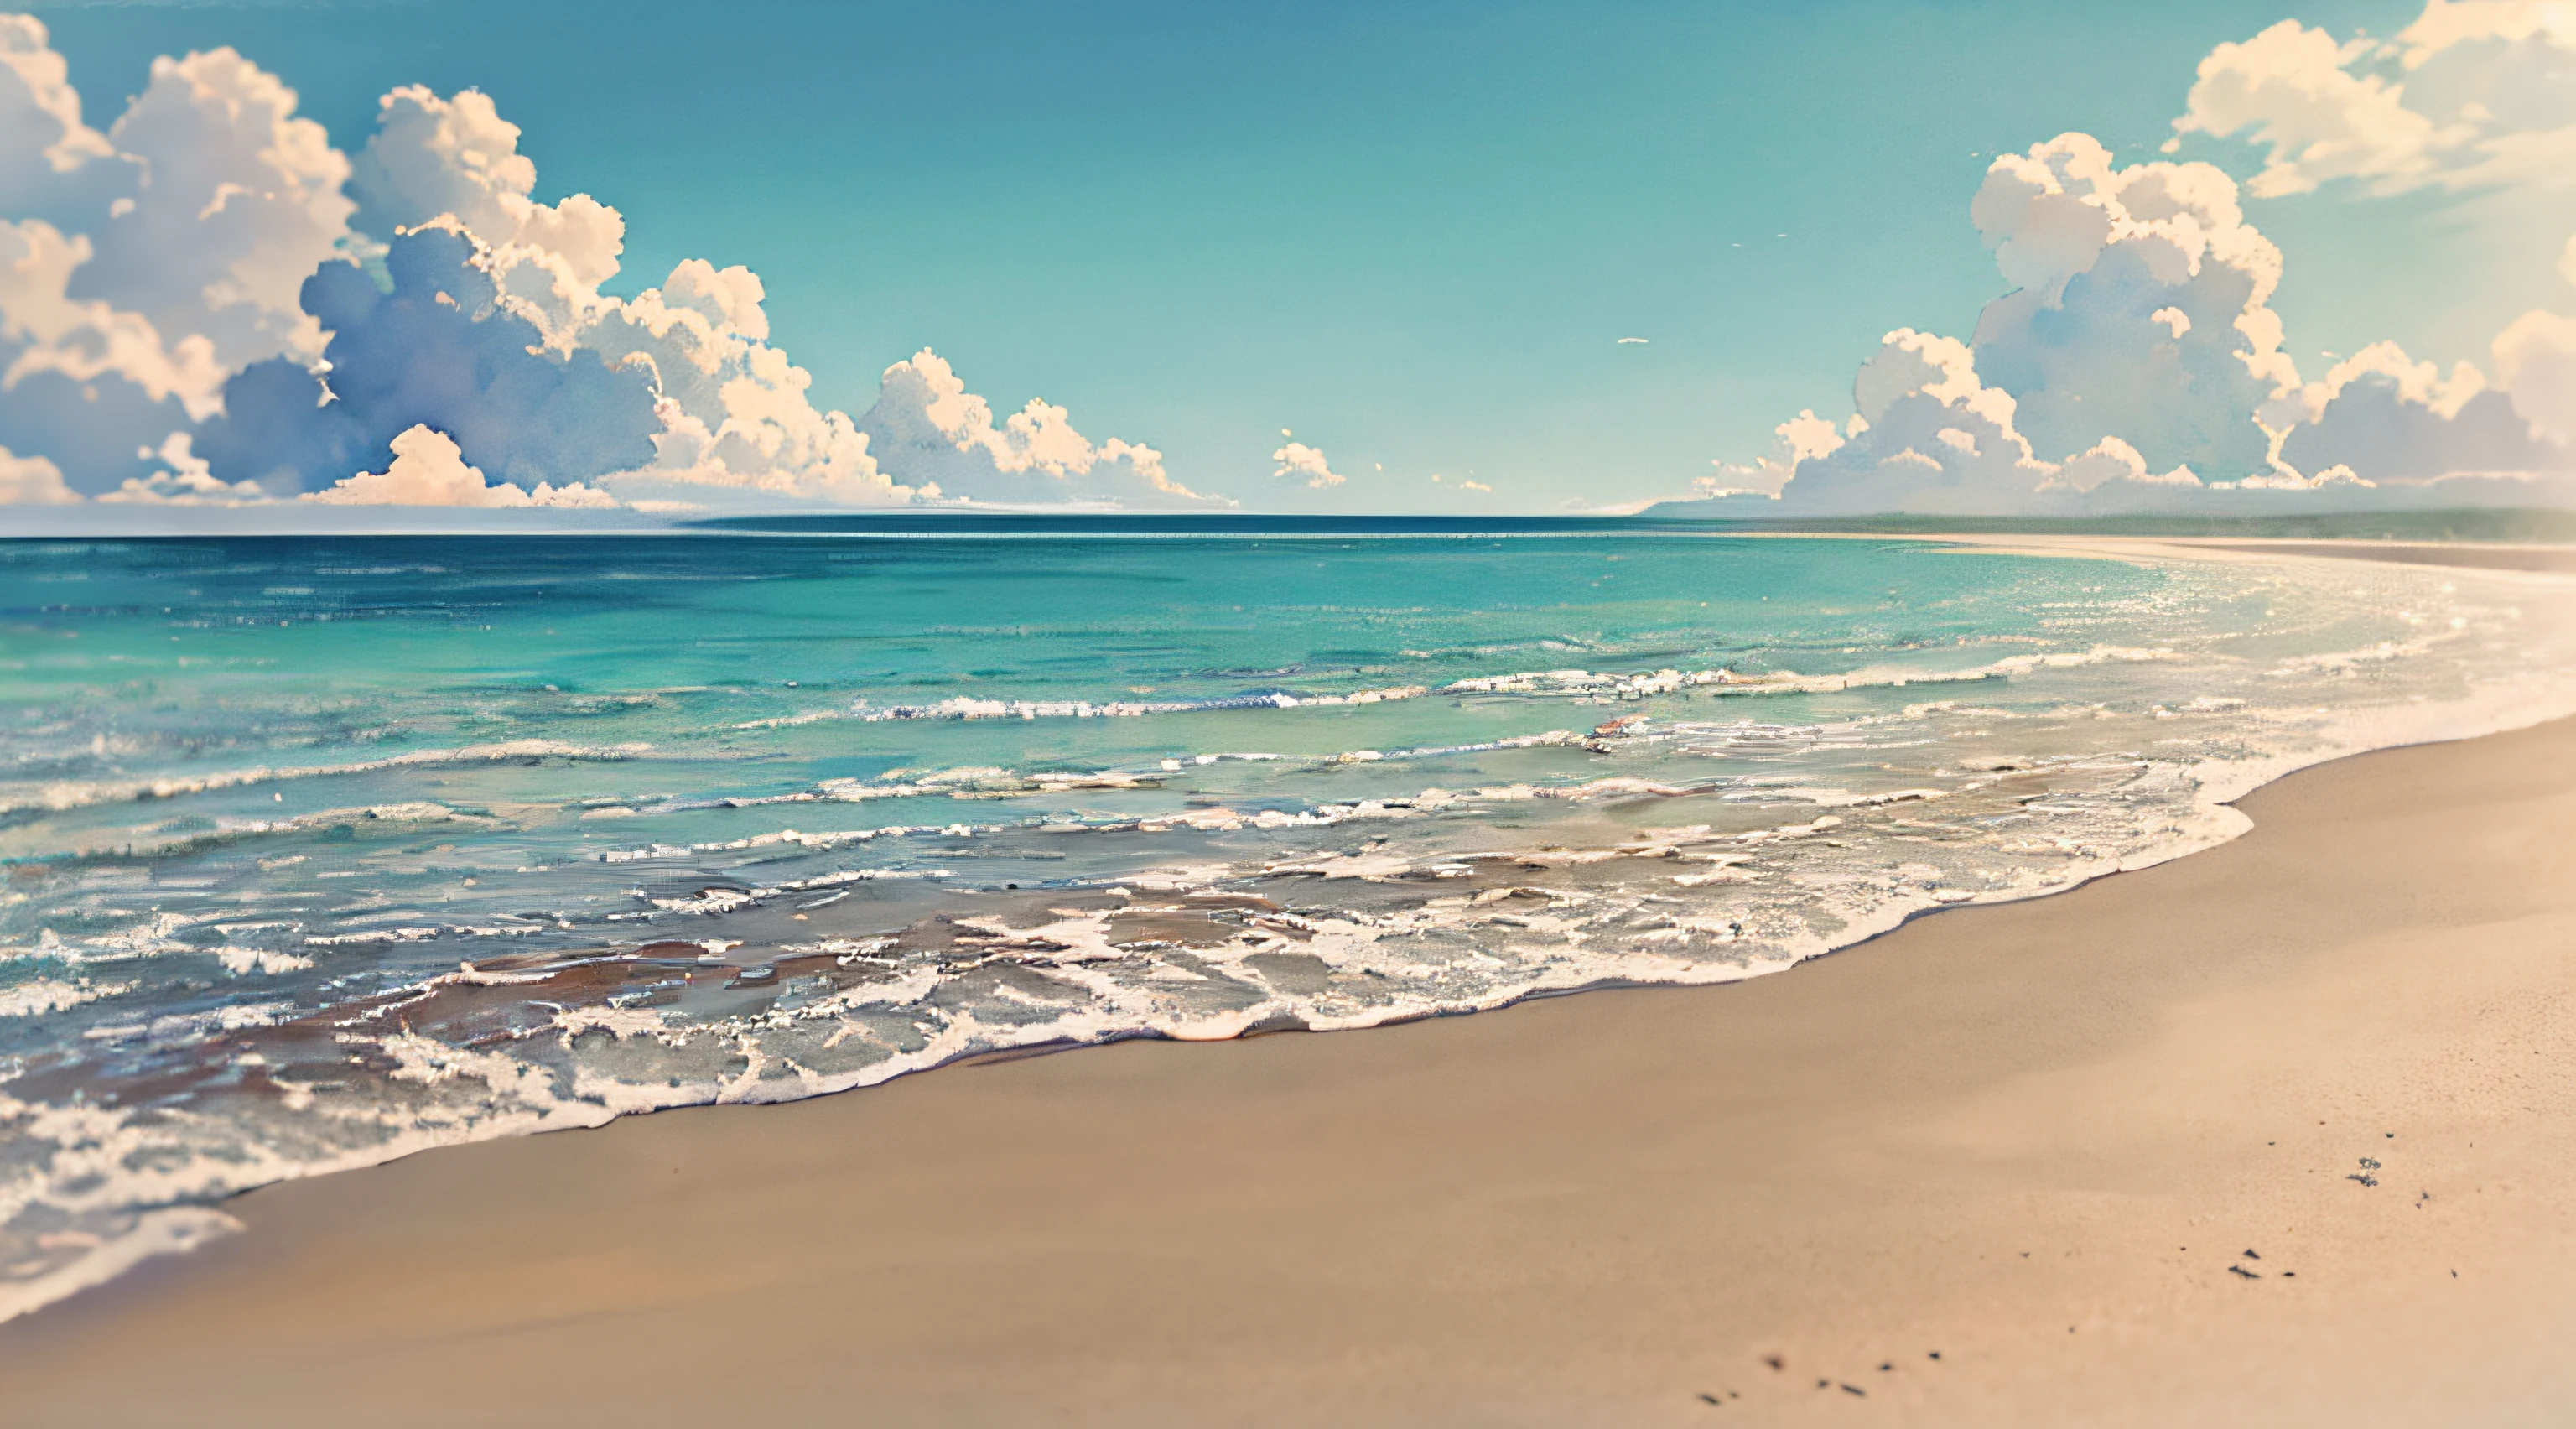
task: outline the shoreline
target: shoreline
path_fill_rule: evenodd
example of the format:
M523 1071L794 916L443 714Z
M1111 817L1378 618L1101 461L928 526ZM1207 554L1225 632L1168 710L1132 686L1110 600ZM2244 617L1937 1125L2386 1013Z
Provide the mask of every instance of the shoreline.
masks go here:
M443 1159L612 1135L651 1135L646 1157L654 1162L667 1158L677 1162L670 1174L686 1179L706 1174L695 1163L711 1145L747 1152L752 1162L773 1150L764 1144L778 1134L777 1128L732 1124L724 1129L677 1125L712 1116L744 1117L755 1112L786 1112L858 1099L843 1093L784 1103L684 1107L649 1116L616 1118L596 1128L429 1149L391 1162L255 1188L223 1203L224 1212L239 1212L249 1232L226 1240L218 1230L229 1218L214 1210L165 1211L154 1214L195 1216L167 1238L175 1245L211 1245L191 1253L153 1255L151 1248L141 1249L139 1268L108 1272L105 1280L0 1325L0 1409L19 1404L15 1387L37 1381L53 1382L40 1366L41 1362L78 1357L86 1350L113 1353L108 1347L130 1337L127 1319L166 1320L160 1296L193 1297L241 1295L300 1321L326 1340L341 1328L330 1317L312 1315L309 1301L317 1291L324 1299L353 1295L373 1305L361 1282L366 1278L355 1265L321 1266L311 1263L315 1251L334 1244L327 1235L318 1241L307 1221L316 1209L344 1246L372 1238L400 1241L413 1232L447 1240L457 1264L472 1267L472 1278L487 1278L502 1285L525 1284L531 1257L516 1250L473 1245L468 1225L471 1214L448 1202L420 1203L416 1199L404 1205L402 1215L420 1223L406 1227L356 1226L367 1219L367 1202L390 1189L399 1198L421 1176L434 1183L461 1184ZM1209 1070L1194 1065L1185 1071L1159 1066L1139 1072L1132 1063L1120 1074L1036 1073L1034 1086L949 1088L950 1080L996 1072L1031 1062L1083 1061L1056 1058L1058 1051L1089 1051L1097 1058L1148 1046L1165 1048L1245 1048L1256 1041L1312 1042L1314 1037L1274 1038L1269 1031L1247 1033L1243 1037L1218 1041L1163 1041L1151 1037L1101 1043L1047 1043L966 1057L927 1069L940 1077L915 1072L889 1082L852 1088L870 1099L899 1094L917 1082L939 1082L948 1091L929 1098L935 1108L925 1126L919 1110L848 1114L878 1129L881 1116L895 1118L895 1129L921 1146L931 1159L963 1157L968 1167L1025 1160L1016 1144L965 1147L942 1139L946 1113L961 1108L971 1115L992 1115L994 1098L1034 1095L1062 1102L1072 1088L1116 1088L1123 1100L1104 1106L1083 1101L1068 1104L1068 1125L1088 1126L1088 1119L1106 1113L1112 1129L1122 1134L1139 1135L1123 1097L1169 1098L1176 1090L1167 1083L1173 1078L1203 1075ZM2431 566L2469 566L2499 575L2507 582L2533 580L2557 584L2551 577L2576 568L2576 548L2428 545L2369 540L2011 536L1983 533L1919 536L1909 533L1904 538L1947 543L1967 553L2079 556L2114 560L2372 559ZM2102 875L2071 889L1999 903L1979 903L1921 910L1892 928L1771 975L1712 984L1608 984L1536 994L1474 1015L1447 1014L1356 1028L1383 1036L1466 1020L1481 1023L1554 1003L1744 995L1742 988L1813 974L1811 970L1827 963L1905 959L1923 954L1885 951L1883 945L1895 945L1901 950L1925 943L1956 955L1956 946L1977 941L1975 933L1956 929L1951 919L1926 919L1929 912L1977 914L1967 921L1981 927L1983 920L2014 911L2048 907L2090 895L2107 883L2124 888L2139 878L2155 878L2178 865L2196 865L2239 848L2249 835L2241 835L2116 874ZM1239 1359L1229 1367L1232 1376L1198 1386L1208 1392L1263 1382L1264 1373L1280 1381L1277 1404L1223 1417L1243 1422L1306 1422L1317 1417L1383 1419L1390 1422L1451 1419L1450 1409L1459 1410L1467 1422L1664 1422L1669 1405L1657 1408L1650 1401L1617 1392L1602 1399L1589 1393L1556 1399L1545 1414L1524 1415L1517 1398L1492 1398L1494 1386L1481 1380L1444 1383L1443 1393L1461 1397L1448 1409L1401 1397L1390 1399L1376 1386L1367 1394L1337 1398L1315 1392L1325 1386L1313 1370L1321 1362L1312 1354L1287 1356L1294 1364ZM2576 849L2576 718L2459 739L2455 743L2401 744L2303 767L2222 802L2229 807L2251 805L2268 811L2275 802L2299 811L2317 803L2321 797L2307 787L2311 781L2331 786L2352 784L2357 778L2350 770L2373 761L2431 759L2491 774L2490 765L2511 755L2499 755L2493 746L2506 743L2519 750L2528 746L2540 763L2562 775L2536 795L2489 780L2489 797L2520 805L2566 806L2555 823L2544 820L2521 830L2524 841L2556 850ZM554 1229L569 1230L577 1240L586 1228L580 1224L583 1204L603 1189L603 1167L634 1160L636 1149L593 1143L574 1148L529 1153L529 1158L503 1156L495 1182L507 1198L523 1198L533 1184L559 1193L538 1211ZM1791 1404L1775 1392L1798 1375L1778 1365L1764 1365L1770 1374L1752 1377L1772 1394L1746 1395L1743 1386L1730 1387L1724 1394L1694 1393L1699 1409L1710 1413L1741 1403L1762 1405L1762 1422L1801 1421L1839 1398L1907 1402L1907 1392L1924 1386L1862 1377L1858 1380L1827 1377L1813 1387L1825 1394L1825 1400ZM996 1419L1016 1420L1044 1409L1072 1419L1115 1418L1124 1423L1155 1408L1169 1408L1155 1397L1149 1404L1115 1400L1094 1400L1094 1412L1063 1415L1063 1407L1034 1400L988 1400L977 1395L917 1396L902 1400L906 1421L988 1422ZM1307 1074L1301 1092L1320 1094L1321 1100L1300 1109L1311 1124L1316 1112L1336 1099L1358 1095L1364 1103L1377 1076L1400 1082L1424 1073L1418 1054L1379 1053L1369 1060L1379 1070L1365 1076L1346 1069L1305 1067L1297 1056L1342 1056L1338 1051L1283 1055ZM2079 1401L2060 1404L2047 1414L2031 1414L2031 1406L2014 1394L1998 1393L1988 1382L1984 1401L1970 1409L1953 1394L1913 1395L1906 1419L1927 1418L1929 1422L2056 1423ZM611 1279L669 1305L701 1301L710 1306L732 1297L711 1287L743 1280L740 1275L709 1273L722 1268L702 1263L702 1257L674 1282L671 1265L627 1266ZM452 1297L448 1318L451 1334L442 1338L486 1339L520 1323L509 1306L479 1300L478 1292L461 1284L449 1284L441 1292ZM1837 1057L1866 1057L1885 1050L1853 1039L1855 1034L1843 1027L1811 1027L1805 1044L1789 1049L1793 1064L1830 1080L1839 1073ZM2570 1135L2569 1113L2576 1113L2576 1093L2561 1070L2566 1059L2535 1047L2534 1053L2547 1059L2536 1065L2555 1075L2546 1114L2536 1128L2566 1153L2576 1153L2576 1135ZM2526 1229L2547 1238L2557 1259L2549 1263L2576 1271L2576 1196L2547 1196L2548 1211ZM2541 1321L2559 1330L2576 1330L2576 1292L2559 1292L2545 1279L2524 1283L2511 1295L2526 1311L2537 1310ZM1776 1148L1787 1144L1811 1153L1816 1151L1782 1124L1782 1118L1803 1105L1803 1110L1836 1124L1850 1120L1856 1108L1848 1103L1802 1102L1797 1088L1774 1088L1786 1092L1764 1129L1789 1141L1765 1143ZM757 1178L718 1174L713 1188L691 1185L692 1195L710 1196L730 1215L762 1213L765 1189ZM1498 1046L1526 1055L1535 1052L1540 1060L1568 1061L1567 1054L1581 1054L1582 1047L1527 1046L1535 1033L1498 1031L1489 1046L1478 1033L1459 1034L1467 1038L1467 1055L1492 1061ZM2447 874L2422 874L2434 884L2447 882L2470 889L2478 900L2532 892L2512 879L2499 881L2492 866L2454 868ZM1234 1086L1226 1095L1182 1092L1182 1100L1195 1100L1198 1120L1208 1124L1229 1110L1228 1095L1259 1105L1264 1100L1259 1083L1241 1083L1240 1068L1220 1067L1215 1072ZM249 1376L219 1368L217 1376L238 1382L245 1422L304 1423L294 1417L294 1408L262 1395ZM2153 941L2159 921L2206 919L2216 909L2187 909L2183 914L2130 911L2112 920L2111 942ZM1756 1012L1711 1014L1706 1007L1687 1013L1659 1005L1645 1019L1666 1033L1676 1021L1705 1022L1736 1033L1748 1031L1745 1017L1760 1021ZM210 1350L226 1340L224 1330L207 1323L164 1324L151 1332L154 1343ZM406 1375L430 1352L397 1332L371 1342L367 1353ZM1618 1092L1635 1092L1597 1079L1589 1086L1594 1105L1586 1113L1631 1131L1637 1111L1618 1103ZM2520 970L2536 988L2545 986L2547 997L2576 1004L2576 980L2545 957ZM1308 1171L1308 1190L1324 1197L1356 1201L1382 1213L1391 1208L1383 1198L1372 1200L1372 1186L1346 1184L1345 1179L1313 1179L1315 1172ZM1201 1183L1208 1178L1185 1159L1170 1159L1168 1150L1148 1188L1187 1196L1194 1174ZM2139 987L2134 976L2113 976L2118 992L2157 1013L2185 1011L2173 990ZM641 1423L677 1422L693 1415L677 1415L664 1394L619 1404L619 1414ZM2255 1269L2263 1260L2249 1247L2243 1259L2210 1273L2232 1277L2236 1284L2277 1277L2295 1281L2297 1273L2287 1267ZM1578 1018L1582 1029L1572 1035L1576 1044L1588 1038L1616 1039L1635 1029L1608 1010ZM2540 1377L2532 1383L2546 1385L2547 1402L2576 1418L2576 1373ZM1868 1205L1866 1198L1832 1208L1847 1234L1876 1217L1895 1214L1893 1208ZM134 1413L147 1419L172 1415L206 1418L201 1409L190 1409L191 1400L133 1400ZM827 1167L830 1175L860 1182L905 1174L903 1168L860 1165L845 1159ZM865 1238L850 1240L851 1228L838 1227L829 1241L829 1252L844 1258L864 1255L872 1247ZM1978 1377L1968 1372L1950 1373L1964 1361L1955 1350L1947 1358L1927 1351L1925 1365L1938 1363L1953 1391ZM1978 1045L1974 1038L1958 1048L1973 1063L2012 1063L2015 1052ZM283 1359L292 1357L293 1345L260 1346L246 1355L249 1363L263 1363L263 1356L277 1356L276 1372L282 1378L309 1371L288 1371ZM1874 987L1845 988L1854 1006L1882 1012L1891 991ZM2361 1190L2379 1190L2377 1157L2355 1157L2358 1174L2346 1174ZM1211 1128L1211 1139L1236 1157L1258 1159L1261 1149L1232 1144L1240 1135L1225 1127ZM2354 1398L2332 1417L2373 1422L2371 1415L2382 1411L2377 1399ZM2306 840L2319 845L2334 829L2275 829L2266 842ZM302 1262L298 1275L290 1277L299 1290L282 1281L263 1255L285 1254ZM67 1410L91 1396L47 1395L26 1402L43 1412ZM2552 918L2566 912L2569 930L2576 930L2576 896L2541 900ZM2130 1422L2131 1415L2110 1412L2109 1402L2082 1406L2086 1422ZM2423 1401L2413 1417L2393 1415L2386 1422L2417 1422L2424 1414L2457 1414L2459 1405ZM1810 1020L1821 1015L1830 1020L1833 1007L1819 1007L1812 992L1805 999L1779 994ZM2389 826L2380 832L2390 840L2421 836L2411 819L2383 819ZM950 1366L956 1373L972 1378L992 1375L996 1362L968 1360ZM436 1412L423 1411L420 1422L440 1422L451 1415L479 1411L463 1399ZM1803 1303L1800 1292L1777 1278L1764 1282L1766 1291L1791 1303ZM2550 1168L2525 1166L2515 1190L2528 1195L2530 1183L2550 1179ZM2520 1422L2510 1401L2487 1402L2491 1422ZM1811 1263L1836 1275L1851 1275L1855 1267L1825 1253ZM555 1401L555 1410L531 1415L529 1422L592 1406L581 1400ZM549 1389L532 1382L522 1386L530 1407L547 1404ZM2267 1418L2306 1422L2287 1400L2273 1406ZM822 1398L793 1398L779 1402L800 1404L817 1412L828 1412L837 1401ZM2418 769L2406 775L2406 782L2437 789L2444 782ZM1056 1147L1074 1159L1099 1161L1097 1147ZM2349 1002L2350 987L2309 986L2309 995L2326 994ZM2061 930L2084 921L2077 913L2038 920ZM2497 1322L2480 1321L2487 1340L2504 1333L2508 1338L2515 1327ZM2135 1422L2165 1422L2172 1406L2155 1405L2155 1412L2136 1415ZM2030 990L2005 986L1995 991L2009 1005L2018 999L2026 1001ZM1562 1245L1544 1247L1538 1256L1546 1264L1558 1269ZM1521 1354L1545 1355L1551 1348L1542 1337L1520 1347ZM1543 1085L1532 1093L1541 1100L1565 1100L1569 1094ZM2463 1338L2458 1349L2463 1362L2479 1363L2473 1349L2476 1340ZM2496 1266L2494 1279L2507 1281L2531 1268ZM577 1319L591 1320L616 1313L593 1303ZM1895 1374L1905 1367L1884 1359L1872 1367L1878 1375ZM2335 1321L2306 1327L2313 1332L2331 1328L2341 1338L2350 1327ZM2066 1108L2053 1106L2040 1119L2043 1122L2065 1122ZM649 1240L654 1233L651 1227L628 1224L625 1228L636 1238ZM1743 1117L1742 1109L1706 1107L1719 1113L1720 1122ZM1291 1226L1303 1222L1302 1210L1284 1209L1282 1219ZM745 1260L762 1260L757 1247L735 1245ZM2456 1061L2465 1051L2455 1040L2440 1050ZM2225 1353L2224 1336L2202 1347L2204 1353ZM2453 953L2455 940L2437 937L2435 951ZM2362 891L2350 886L2349 876L2336 895L2339 901ZM1011 1225L1010 1208L994 1205L999 1224ZM2432 1200L2429 1189L2409 1209L2429 1210ZM29 1422L94 1422L84 1415ZM1903 1050L1914 1033L1899 1031L1893 1045ZM1175 1413L1170 1422L1203 1422L1197 1415ZM1122 1168L1105 1162L1095 1168L1114 1178ZM1330 1340L1334 1352L1348 1352L1354 1348L1342 1339ZM1112 1296L1112 1304L1133 1310L1132 1297ZM1529 1076L1518 1067L1496 1068L1498 1075ZM2545 871L2518 882L2536 885L2550 878ZM2036 1195L2028 1185L2012 1193L2027 1202ZM601 1266L566 1268L577 1279ZM1505 1378L1526 1368L1517 1364L1497 1368ZM410 1169L438 1162L445 1174ZM2511 1000L2519 988L2488 989ZM2209 977L2214 971L2206 966L2190 969L2194 976ZM1931 1231L1934 1240L1950 1238L1947 1226ZM2086 1327L2081 1317L2067 1332L2079 1336ZM1078 1317L1087 1307L1068 1303L1065 1311ZM1917 931L1935 923L1948 930L1940 934ZM2341 1363L2336 1372L2349 1377L2357 1366ZM52 1344L52 1349L30 1353L29 1344ZM54 1383L54 1389L68 1391L74 1387L70 1380ZM828 1132L835 1119L815 1112ZM966 1250L970 1261L977 1258L970 1246L951 1246L951 1250ZM2530 1422L2555 1422L2557 1414L2535 1417ZM2302 955L2314 963L2319 950L2307 948ZM1063 1141L1063 1125L1045 1128ZM1488 1143L1471 1149L1490 1154L1497 1149ZM2514 1066L2514 1080L2524 1080L2522 1063ZM382 1259L382 1246L361 1259ZM2193 1114L2207 1120L2210 1108L2196 1108ZM2254 819L2257 834L2270 814ZM673 1283L693 1288L674 1296ZM2188 1247L2177 1246L2172 1257L2188 1255ZM1150 1244L1139 1247L1149 1257L1157 1252ZM1667 1056L1677 1050L1672 1045L1656 1049ZM995 1293L1007 1299L1014 1292L1006 1287ZM1894 1123L1884 1123L1874 1129L1885 1134ZM1921 1139L1922 1127L1910 1127L1910 1133ZM1875 1253L1882 1260L1889 1253L1882 1245ZM2457 931L2447 929L2418 930L2434 934ZM2045 969L2054 976L2069 971L2061 968ZM2444 1308L2445 1315L2457 1314L2457 1306ZM217 1413L213 1422L234 1422ZM1455 1371L1456 1364L1443 1362L1442 1369ZM377 1326L380 1331L394 1328L393 1322ZM2217 1400L2201 1404L2203 1408L2216 1408ZM1885 977L1887 972L1850 977ZM229 1409L235 1401L217 1396ZM972 1307L960 1302L955 1308L963 1312ZM656 1133L650 1127L674 1123ZM1919 1298L1919 1284L1907 1291ZM2366 891L2381 895L2385 890L2375 887ZM2297 795L2280 792L2298 786ZM260 1253L246 1248L260 1242ZM1579 1065L1585 1058L1575 1055L1571 1060ZM1836 533L1858 540L1857 533ZM2266 1141L2277 1149L2280 1138ZM773 1324L768 1329L793 1332ZM2064 1348L2042 1340L2052 1350ZM1430 1375L1434 1382L1443 1381L1439 1374ZM543 1253L532 1258L545 1264ZM812 1128L791 1128L789 1134Z
M530 1422L582 1413L669 1424L748 1403L914 1421L1651 1423L1850 1417L1962 1423L2160 1422L2195 1409L2275 1422L2546 1422L2576 1411L2576 1376L2555 1354L2576 1321L2576 1198L2554 1183L2576 1146L2570 1039L2576 899L2553 874L2576 841L2576 721L2467 741L2380 751L2295 773L2246 797L2254 831L2217 848L2042 899L1944 912L1784 973L1717 987L1610 990L1340 1036L1145 1042L943 1068L848 1096L630 1117L600 1129L478 1144L253 1192L226 1205L249 1230L0 1327L0 1398L18 1422L339 1422L351 1402L378 1403L394 1422Z
M2249 559L2350 560L2468 570L2510 578L2576 573L2576 546L2531 542L2440 542L2376 538L2240 537L1981 532L1746 532L1712 533L1730 538L1789 540L1913 541L1991 554L2131 560L2237 561Z

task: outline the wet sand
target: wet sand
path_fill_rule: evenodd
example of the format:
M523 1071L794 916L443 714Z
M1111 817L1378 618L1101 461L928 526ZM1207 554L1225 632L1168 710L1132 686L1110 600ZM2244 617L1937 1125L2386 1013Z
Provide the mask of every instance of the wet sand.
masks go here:
M273 1187L231 1203L248 1231L0 1328L0 1418L12 1425L599 1424L2566 1424L2576 1413L2576 876L2576 721L2464 743L2378 753L2296 775L2245 800L2255 830L2224 848L2036 902L1945 912L1791 972L1729 987L1600 992L1391 1029L1187 1045L1151 1042L959 1067L794 1106L680 1111Z
M2415 543L2362 539L2327 541L2286 539L2265 541L2201 540L2173 542L2200 551L2229 551L2271 556L2295 555L2480 569L2563 573L2576 571L2576 549L2564 545L2466 544Z

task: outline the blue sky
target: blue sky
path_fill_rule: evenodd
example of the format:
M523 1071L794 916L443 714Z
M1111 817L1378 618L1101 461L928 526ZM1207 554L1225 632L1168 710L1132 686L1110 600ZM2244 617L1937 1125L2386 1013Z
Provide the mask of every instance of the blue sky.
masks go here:
M284 79L343 150L364 144L381 94L402 83L488 92L537 164L537 200L588 191L626 216L625 269L607 290L631 295L687 257L750 266L766 282L771 341L814 374L816 404L865 409L885 366L930 345L1000 409L1036 395L1069 408L1082 431L1152 443L1181 482L1259 499L1283 428L1329 453L1355 508L1438 509L1430 472L1484 481L1514 510L1678 493L1715 458L1749 460L1798 408L1847 412L1855 366L1896 326L1965 335L2003 284L1966 211L1991 158L2076 129L2094 134L2124 162L2156 157L2205 53L2289 15L2340 33L2395 31L2421 7L2408 4L1847 4L695 4L37 5L97 126L144 83L153 56L229 44ZM2566 230L2490 223L2440 193L2367 201L2334 189L2248 204L2249 218L2288 252L2277 309L2301 358L2394 337L2417 358L2483 360L2488 339L2522 307ZM2244 176L2259 167L2246 144L2195 140L2189 151Z

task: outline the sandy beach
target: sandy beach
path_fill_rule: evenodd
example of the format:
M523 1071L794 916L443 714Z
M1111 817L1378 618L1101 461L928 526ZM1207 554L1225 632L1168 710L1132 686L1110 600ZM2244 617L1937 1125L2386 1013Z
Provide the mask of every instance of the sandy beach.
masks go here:
M1841 1429L2576 1429L2576 0L2198 4L847 4L0 0L0 1429Z
M2035 902L1946 912L1787 973L1729 987L1601 992L1369 1032L1191 1044L1149 1042L959 1067L803 1104L662 1113L595 1130L484 1144L255 1192L231 1204L248 1231L0 1328L0 1415L13 1425L742 1423L1499 1424L2555 1424L2576 1418L2576 1014L2576 723L2376 754L2298 774L2245 800L2255 830L2221 849Z

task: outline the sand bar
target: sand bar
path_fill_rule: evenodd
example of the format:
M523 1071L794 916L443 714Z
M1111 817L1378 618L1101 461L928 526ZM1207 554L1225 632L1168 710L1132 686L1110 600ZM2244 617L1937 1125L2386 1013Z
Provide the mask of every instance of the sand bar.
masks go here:
M2381 752L2296 775L2245 800L2257 828L2228 847L2040 901L1943 913L1791 972L1734 986L1593 993L1391 1029L1189 1045L1149 1042L963 1067L798 1105L669 1112L597 1130L478 1145L253 1193L230 1204L248 1232L0 1328L0 1416L12 1425L744 1423L1497 1424L2564 1424L2576 1414L2576 877L2576 722L2464 743Z

